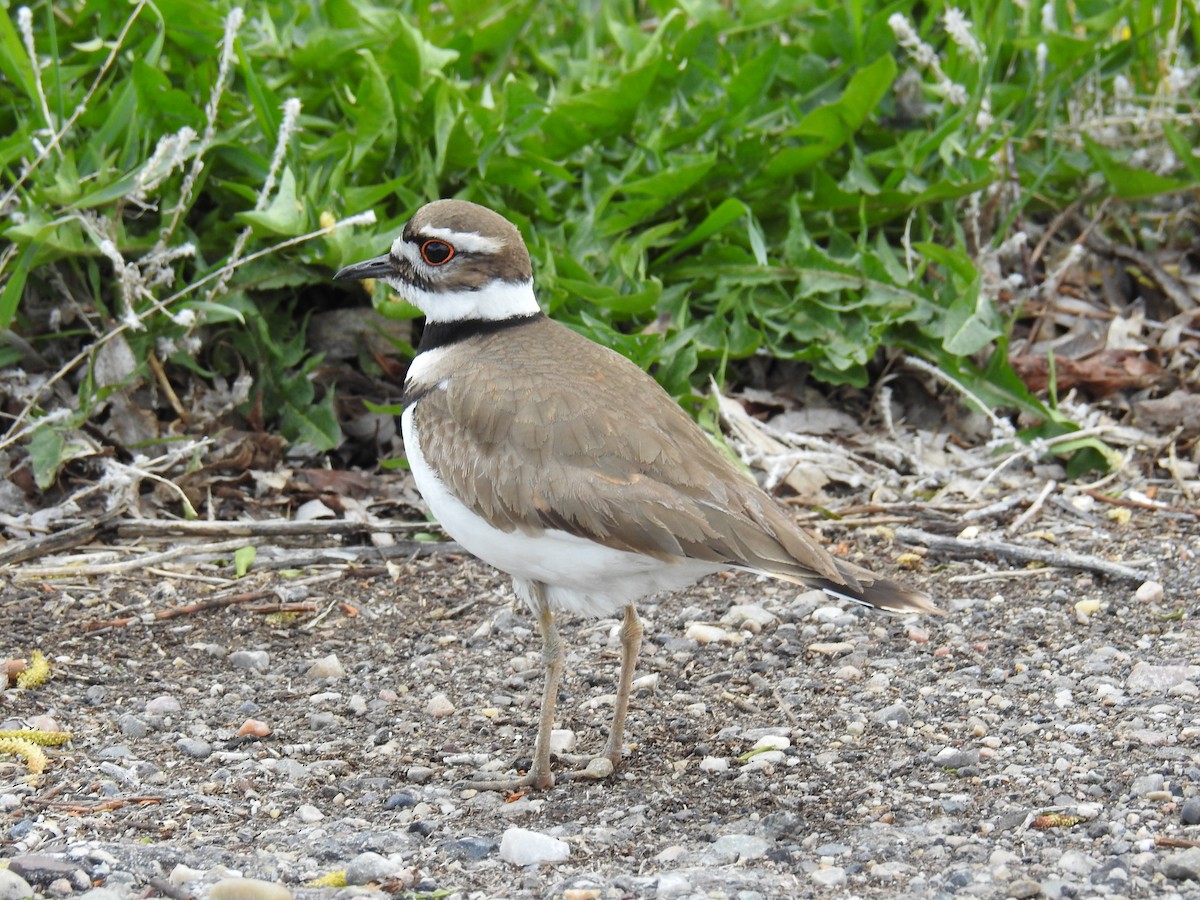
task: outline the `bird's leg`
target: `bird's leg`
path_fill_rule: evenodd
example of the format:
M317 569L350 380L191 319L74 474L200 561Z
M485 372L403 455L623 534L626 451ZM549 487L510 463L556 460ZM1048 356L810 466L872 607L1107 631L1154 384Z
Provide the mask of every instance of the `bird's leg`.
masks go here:
M532 766L526 774L515 779L510 777L473 779L470 783L473 788L487 790L514 790L530 786L540 790L554 787L555 781L550 762L550 742L558 691L564 667L564 646L545 593L545 586L537 581L518 585L518 594L528 594L524 598L536 615L541 636L544 673L544 683L540 717Z
M618 766L622 758L624 729L630 698L632 682L644 630L633 603L625 607L624 619L619 634L621 645L621 659L617 693L613 719L604 754L614 767Z
M564 646L551 609L545 598L543 585L535 583L531 592L538 603L537 616L543 643L542 651L544 671L544 683L540 718L532 767L529 773L532 786L539 789L548 789L554 785L554 778L550 764L550 742L558 691L564 667Z

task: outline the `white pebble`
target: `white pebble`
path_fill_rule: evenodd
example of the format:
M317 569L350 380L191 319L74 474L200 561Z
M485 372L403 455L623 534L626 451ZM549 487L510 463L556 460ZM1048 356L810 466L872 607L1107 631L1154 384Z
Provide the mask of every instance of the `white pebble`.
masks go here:
M443 718L451 715L455 712L456 707L444 693L439 692L433 695L426 704L426 713L433 718Z
M550 739L550 749L552 753L559 754L570 752L575 749L577 741L576 733L572 730L566 729L552 729Z
M727 771L729 768L729 762L725 758L712 756L709 756L702 759L699 765L702 771L715 774Z
M535 831L513 827L506 830L502 836L499 853L504 861L520 866L562 862L570 857L570 846L565 842Z
M340 678L345 676L346 672L336 654L330 654L313 662L305 673L305 677L314 679L327 678Z
M686 637L700 644L705 644L731 641L731 634L724 629L717 626L700 623L690 623L685 632Z
M1162 600L1164 593L1164 589L1161 583L1153 581L1147 581L1140 585L1135 594L1136 599L1141 602L1150 603L1156 603Z
M758 740L754 745L752 749L756 751L769 749L780 750L785 750L792 745L789 737L782 735L765 735Z
M836 887L845 884L846 880L845 870L841 867L835 866L823 866L811 873L812 880L825 887Z
M320 821L324 818L324 814L314 806L307 804L303 804L298 808L297 813L298 818L306 824L314 824Z
M291 900L292 894L284 885L252 878L225 878L213 885L208 894L209 900Z
M854 644L847 641L840 642L819 642L808 645L807 649L810 653L814 653L829 656L834 656L841 655L852 652L854 648Z

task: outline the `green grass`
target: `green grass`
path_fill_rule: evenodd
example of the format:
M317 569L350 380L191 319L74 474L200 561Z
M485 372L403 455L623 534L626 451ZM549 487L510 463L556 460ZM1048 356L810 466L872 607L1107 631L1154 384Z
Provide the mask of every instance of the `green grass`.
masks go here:
M1177 78L1198 55L1197 5L1127 0L1028 4L975 2L965 9L980 55L947 37L942 4L835 2L654 2L376 4L364 1L253 4L233 37L225 85L219 89L227 4L158 0L137 4L39 2L30 8L40 76L35 78L15 6L0 21L0 198L5 203L0 254L0 324L54 363L78 395L79 415L51 422L52 391L4 425L9 442L41 427L69 431L111 390L152 379L145 358L204 379L250 370L256 382L244 410L293 439L331 448L340 438L329 399L314 393L301 333L306 305L339 266L382 252L414 209L432 197L459 196L497 208L516 222L530 242L540 299L552 314L636 360L680 398L726 375L730 362L761 352L807 363L820 381L865 386L881 347L894 347L932 363L990 407L1021 410L1043 438L1075 428L1023 387L1005 360L1006 336L1024 313L985 272L1001 242L1079 201L1110 235L1140 246L1162 200L1200 183L1194 92ZM889 23L901 14L934 52L938 68L916 66ZM124 344L133 362L107 382L94 377L97 347ZM172 169L155 148L185 127L196 135ZM1102 462L1099 444L1066 445L1079 468ZM295 131L276 147L288 99L301 103ZM380 289L374 302L391 316L414 314ZM370 210L376 225L333 228L331 222ZM19 341L0 345L0 366L23 362Z

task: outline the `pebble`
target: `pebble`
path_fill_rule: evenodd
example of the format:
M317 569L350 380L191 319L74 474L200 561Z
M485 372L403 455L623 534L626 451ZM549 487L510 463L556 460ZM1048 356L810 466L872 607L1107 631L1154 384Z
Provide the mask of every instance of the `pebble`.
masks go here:
M729 763L727 759L721 757L709 756L701 760L699 766L702 771L715 774L727 771L729 768Z
M659 898L677 898L693 894L693 885L687 875L681 872L665 872L658 876L655 887L655 896Z
M96 887L77 895L77 900L122 900L122 895L113 890L103 887Z
M884 708L875 713L872 717L873 721L879 724L888 725L893 722L899 725L906 725L912 722L912 715L903 703L895 703Z
M550 739L550 748L552 753L556 754L560 754L572 752L576 748L577 740L576 734L573 730L565 729L552 729Z
M735 642L734 634L718 626L694 622L688 625L684 636L702 645L723 642Z
M1190 798L1182 804L1181 813L1181 820L1184 825L1193 825L1200 824L1200 796Z
M433 776L434 771L431 767L423 766L410 766L405 773L405 777L408 782L421 784L427 782Z
M843 681L858 681L862 679L863 675L862 670L855 666L851 665L845 665L837 670L833 676Z
M120 730L123 736L129 737L134 739L145 737L148 732L148 727L146 723L138 717L131 714L127 714L120 717L118 721Z
M1131 793L1135 796L1145 796L1162 790L1165 783L1164 777L1156 772L1148 775L1140 776L1134 779L1131 785Z
M1066 873L1079 876L1088 876L1098 864L1097 860L1081 851L1074 849L1070 849L1062 853L1057 866Z
M347 885L364 885L381 881L395 875L402 867L401 863L375 852L368 851L358 854L345 865L345 876Z
M1200 882L1200 847L1193 847L1176 852L1164 858L1161 864L1161 870L1165 876L1173 880L1191 880Z
M539 832L515 827L510 827L503 833L499 851L501 859L512 864L520 866L562 862L570 857L570 846L565 842Z
M1163 585L1154 581L1148 581L1141 584L1135 592L1135 596L1138 601L1145 603L1156 603L1162 600L1164 593Z
M311 804L301 804L297 810L297 817L303 822L307 824L314 824L326 818L321 811Z
M592 759L585 768L581 774L585 777L598 780L609 777L614 771L613 763L606 757L601 756Z
M841 642L818 642L807 645L807 650L811 653L829 656L833 656L844 655L853 652L855 645L847 641Z
M76 890L84 890L91 886L90 877L74 863L58 857L45 854L30 854L9 859L9 870L32 885L47 886L62 878Z
M0 900L20 900L33 896L34 892L29 883L23 878L8 868L0 868Z
M208 900L291 900L292 892L282 884L258 879L237 877L239 878L224 878L214 884L208 894Z
M770 845L763 837L747 834L732 834L720 837L715 841L704 855L706 863L712 865L726 865L759 858L766 855Z
M845 869L838 866L822 866L811 873L810 877L813 881L822 886L831 888L840 886L845 884L847 879Z
M1173 687L1190 679L1196 667L1183 665L1172 665L1158 666L1139 661L1132 669L1127 679L1126 686L1129 690L1141 693L1164 692Z
M182 738L176 742L176 747L187 756L200 759L205 759L211 755L212 751L212 745L208 742L203 740L192 738Z
M733 605L721 619L723 623L729 624L753 633L760 633L762 629L778 622L778 616L758 605Z
M240 669L264 672L270 669L270 657L268 651L258 650L242 650L233 652L229 657L230 664L235 668Z
M1028 879L1019 879L1009 883L1005 892L1007 896L1016 900L1030 900L1043 894L1042 887L1038 882Z
M181 705L179 700L172 696L168 695L162 695L152 699L146 703L144 710L147 715L156 716L164 716L181 712Z
M450 716L456 711L456 707L444 693L439 692L433 695L426 704L426 714L434 718L444 718Z
M342 678L347 674L336 654L330 654L313 662L305 672L305 677L311 679Z
M499 848L496 841L484 838L474 837L469 837L457 840L445 845L443 849L449 854L457 858L470 861L476 861L484 859Z

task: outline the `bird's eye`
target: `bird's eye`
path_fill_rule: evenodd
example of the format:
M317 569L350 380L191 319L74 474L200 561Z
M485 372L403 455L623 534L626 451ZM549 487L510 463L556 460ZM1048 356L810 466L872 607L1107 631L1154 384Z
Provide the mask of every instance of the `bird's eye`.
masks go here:
M447 242L436 239L431 239L424 242L421 246L421 255L425 262L432 266L440 266L449 261L455 254L454 248Z

